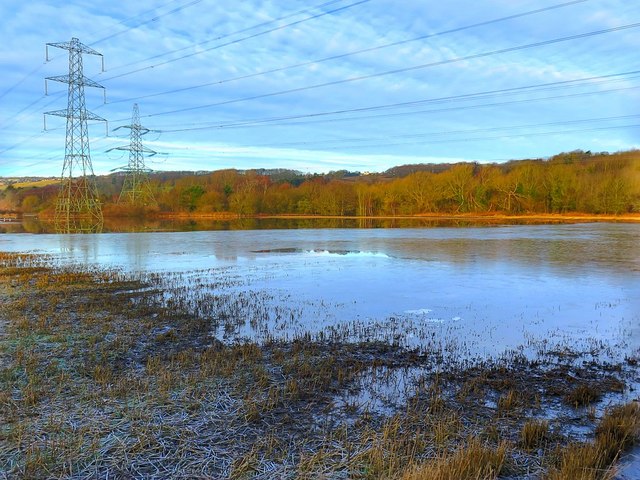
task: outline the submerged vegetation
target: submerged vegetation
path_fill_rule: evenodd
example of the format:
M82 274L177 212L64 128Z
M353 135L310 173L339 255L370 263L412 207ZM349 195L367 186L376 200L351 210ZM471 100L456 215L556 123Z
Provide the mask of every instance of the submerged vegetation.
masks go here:
M106 216L137 216L163 214L240 215L281 215L285 214L339 216L392 216L430 214L490 213L519 214L583 213L588 214L620 214L640 212L640 151L631 151L612 154L575 151L556 155L547 160L535 159L496 164L461 163L453 164L424 164L395 167L381 174L340 171L322 175L308 175L289 170L217 171L212 173L158 172L151 176L152 190L158 205L146 207L134 207L116 204L124 178L115 174L98 178L98 187ZM0 211L20 211L26 214L51 213L58 187L54 184L38 187L26 184L21 188L10 187L0 191Z
M567 346L547 350L530 359L517 350L495 359L457 362L428 346L412 351L382 339L366 341L335 333L301 334L289 339L225 340L224 333L244 324L260 329L260 316L267 312L248 295L230 304L220 292L236 279L219 279L210 287L218 294L203 296L151 274L134 276L117 271L58 266L45 256L0 253L0 471L10 478L142 477L149 478L233 478L490 479L495 478L610 479L622 454L640 440L640 405L629 396L630 387L638 384L637 354L615 361L597 351L575 352Z

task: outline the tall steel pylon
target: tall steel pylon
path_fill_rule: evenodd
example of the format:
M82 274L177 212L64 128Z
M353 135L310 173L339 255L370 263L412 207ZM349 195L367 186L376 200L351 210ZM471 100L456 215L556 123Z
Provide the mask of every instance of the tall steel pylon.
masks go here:
M68 84L68 109L46 112L44 114L66 117L66 135L65 154L61 178L61 184L55 207L55 223L57 232L70 233L96 232L102 229L103 217L90 155L87 120L107 121L86 109L84 90L85 86L105 88L83 75L82 54L103 55L83 44L75 37L69 42L47 43L47 62L49 59L48 46L69 50L69 74L45 78L45 93L47 93L47 79ZM104 59L101 64L104 72Z
M148 174L152 171L145 166L144 157L145 153L152 156L158 153L143 146L141 137L150 131L148 128L143 127L140 123L139 108L136 102L133 107L131 124L119 127L115 129L124 128L130 129L130 144L127 146L121 146L109 150L129 150L129 162L127 166L122 169L127 172L119 198L118 203L123 203L140 206L151 206L156 204L151 188Z

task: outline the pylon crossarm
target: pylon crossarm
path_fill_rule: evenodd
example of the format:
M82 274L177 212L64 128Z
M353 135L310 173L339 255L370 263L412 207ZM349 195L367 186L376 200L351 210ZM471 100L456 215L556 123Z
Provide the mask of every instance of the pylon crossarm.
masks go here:
M58 76L45 77L45 80L50 80L68 84L71 83L75 85L80 85L104 89L105 87L92 80L87 77L83 76L79 78L72 78L68 75L62 75Z
M86 119L89 120L102 121L106 122L107 120L97 115L92 112L88 111L86 111Z
M44 112L44 115L50 115L71 118L78 118L87 120L98 121L107 121L107 120L89 111L85 111L83 116L82 113L78 115L74 112L69 113L68 109L62 109L64 110L59 110L47 112Z
M81 43L77 38L73 38L71 42L65 42L47 43L46 46L50 46L67 50L75 50L82 53L95 55L102 56L102 54L91 48Z
M56 116L67 117L69 116L67 108L63 110L59 110L55 111L44 112L44 115L51 115Z
M56 81L64 83L69 83L69 75L59 75L61 76L56 76L46 77L45 80L49 80Z
M105 87L90 79L86 77L82 77L82 79L83 85L98 88L105 89Z
M131 145L125 145L127 146L122 146L114 147L105 151L105 153L111 152L111 151L115 150L141 152L148 154L147 156L153 156L159 153L155 151L146 147L142 146L139 147L137 146L132 147Z
M138 131L140 135L144 135L147 133L153 131L145 127L143 127L139 125L124 125L122 126L116 127L116 128L112 130L115 131L122 128L127 129L133 130L134 129Z
M153 173L154 170L150 168L139 168L127 166L123 166L110 170L112 172L119 171L131 173L142 174L148 174Z

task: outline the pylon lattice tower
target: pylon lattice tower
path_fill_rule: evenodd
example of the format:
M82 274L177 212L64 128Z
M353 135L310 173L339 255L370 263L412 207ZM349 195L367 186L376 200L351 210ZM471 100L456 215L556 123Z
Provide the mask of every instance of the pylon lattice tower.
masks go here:
M129 151L129 162L127 166L122 169L127 172L119 198L118 203L123 203L140 206L151 206L156 204L149 180L149 173L153 170L146 168L144 158L145 154L152 156L158 153L142 145L142 136L151 131L147 128L143 127L140 123L139 108L136 102L133 107L131 124L115 128L126 128L130 129L130 144L127 146L121 146L108 150L122 150Z
M46 79L68 84L68 109L46 112L44 114L66 117L66 135L65 154L61 178L61 185L55 208L55 218L56 230L63 233L96 232L102 230L103 218L90 153L87 120L107 121L86 109L84 90L85 86L105 88L83 75L82 54L103 55L83 44L75 37L69 42L47 43L47 62L48 60L48 46L69 50L69 74L45 78L45 93L47 88ZM104 60L101 68L104 72Z

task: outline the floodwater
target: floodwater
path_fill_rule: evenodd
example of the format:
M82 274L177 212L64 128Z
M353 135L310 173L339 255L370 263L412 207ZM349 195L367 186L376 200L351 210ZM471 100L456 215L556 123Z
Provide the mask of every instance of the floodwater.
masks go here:
M532 354L570 347L585 352L600 350L617 359L640 353L640 225L599 223L567 225L513 225L463 228L307 229L126 233L90 235L0 234L0 251L25 251L51 254L61 263L82 263L145 273L160 272L168 287L192 312L212 317L212 335L230 341L245 338L259 340L296 338L304 335L353 341L378 339L417 348L435 348L466 359L494 357L515 349Z
M529 357L563 352L567 348L606 361L640 356L640 225L598 223L562 225L512 225L412 228L285 228L256 230L120 233L92 235L0 234L0 251L45 253L61 264L80 264L112 268L136 274L158 274L166 289L163 300L211 320L211 335L226 341L310 338L347 341L380 340L432 352L439 350L444 361L472 361L520 353ZM394 405L403 398L402 387L412 381L410 371L396 373L394 388L384 388L368 379L362 394L374 406ZM640 464L637 450L623 458L617 479L639 478ZM631 388L625 394L625 402L638 397ZM633 375L633 385L640 386L638 375Z

